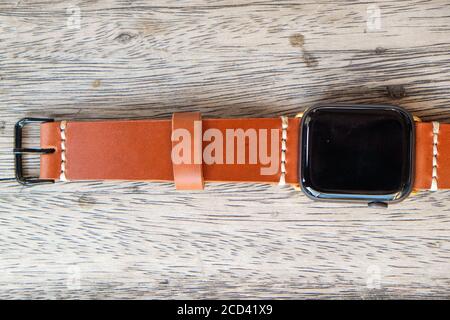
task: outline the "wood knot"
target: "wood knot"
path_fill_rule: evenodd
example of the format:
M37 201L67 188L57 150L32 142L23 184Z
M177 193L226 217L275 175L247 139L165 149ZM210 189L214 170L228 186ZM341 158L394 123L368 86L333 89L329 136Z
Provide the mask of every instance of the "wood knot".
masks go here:
M94 80L92 84L93 89L94 88L96 88L100 87L101 83L101 80Z
M86 209L91 209L96 203L96 199L92 197L85 194L82 194L78 199L78 204L81 208Z
M126 44L130 42L130 41L136 36L128 33L122 33L120 34L113 40L117 41L122 44Z
M303 52L303 59L307 67L317 67L319 63L317 58L309 52L308 53L305 49Z
M388 85L386 88L389 97L390 97L394 99L400 99L406 96L406 91L403 85Z
M298 33L290 36L289 39L291 46L296 47L302 47L304 43L304 36L302 34Z
M377 54L377 55L385 53L387 50L386 48L381 47L377 47L375 50L375 54Z

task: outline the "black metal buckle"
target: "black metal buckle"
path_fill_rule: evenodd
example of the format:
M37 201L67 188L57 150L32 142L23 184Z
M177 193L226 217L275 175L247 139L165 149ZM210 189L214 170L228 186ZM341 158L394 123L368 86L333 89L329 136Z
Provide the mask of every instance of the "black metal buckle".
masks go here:
M52 122L55 120L48 118L23 118L17 122L15 126L14 147L13 151L15 156L15 175L16 179L20 184L25 185L33 185L47 183L54 183L55 181L51 179L40 179L37 177L23 177L22 154L26 153L41 154L47 154L55 152L55 149L29 148L22 148L22 130L25 125L31 123L37 123Z

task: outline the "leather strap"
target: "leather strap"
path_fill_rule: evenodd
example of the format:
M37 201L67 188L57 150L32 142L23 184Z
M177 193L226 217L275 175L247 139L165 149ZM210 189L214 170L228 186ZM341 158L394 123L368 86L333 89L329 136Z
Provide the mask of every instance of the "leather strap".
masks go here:
M222 161L194 165L184 172L185 166L173 165L171 155L173 145L172 138L172 127L185 128L192 134L193 115L186 117L174 115L175 121L167 120L69 121L65 123L64 134L61 134L61 122L50 122L41 124L41 148L55 148L55 153L41 155L41 167L40 178L59 180L62 176L68 180L131 180L154 181L174 181L179 189L199 189L203 187L203 182L245 182L278 183L283 175L286 184L298 185L299 118L292 118L287 121L288 126L283 138L283 126L281 118L215 119L202 119L202 132L212 129L217 130L225 137L228 129L241 129L245 132L249 129L264 129L268 131L266 144L262 145L270 156L271 141L278 142L276 150L279 159L284 159L284 175L279 164L271 174L267 174L270 164L257 156L256 163L249 163L249 146L245 144L245 163L227 164L223 155ZM416 149L414 189L450 189L450 124L440 124L436 133L436 124L420 122L416 124ZM203 152L214 139L211 135L208 141L203 141ZM235 160L238 158L238 142L233 147ZM218 141L223 146L226 150L226 141ZM272 129L277 134L271 135Z
M172 120L115 120L113 121L65 121L63 151L61 135L61 122L50 122L41 124L41 146L55 149L55 153L42 155L40 177L57 180L62 176L69 180L130 180L153 181L174 181L174 168L171 157L172 147ZM239 143L236 137L233 149L235 159L234 164L226 164L225 152L220 162L220 155L216 155L217 162L202 165L203 179L207 182L246 182L279 183L281 174L281 167L278 162L281 158L282 140L282 118L252 118L250 119L203 119L202 124L203 134L211 128L226 137L227 129L241 129L245 133L249 129L267 131L267 141L262 146L269 156L276 153L277 164L270 163L258 156L255 163L238 163L239 151ZM288 128L286 129L285 178L286 183L298 184L298 136L300 119L293 118L288 120ZM205 137L211 141L203 141L203 150L207 151L208 146L214 139L213 135ZM249 146L245 142L244 147L246 160L249 160ZM177 183L184 180L176 171ZM218 141L225 150L227 141ZM271 140L274 140L275 151L271 151ZM274 172L270 172L270 164L276 165ZM62 168L62 154L65 160ZM197 180L199 176L198 170L195 176ZM193 184L199 188L198 181ZM187 123L179 126L186 127Z
M176 189L181 190L199 190L203 189L204 185L202 167L202 125L200 112L194 113L174 113L172 119L172 151L171 156L172 160L174 181ZM187 151L189 151L189 154L182 154ZM186 148L184 144L187 144Z
M436 122L431 123L419 122L416 125L416 145L415 176L414 189L419 190L424 189L428 190L445 189L450 189L450 124L440 124Z

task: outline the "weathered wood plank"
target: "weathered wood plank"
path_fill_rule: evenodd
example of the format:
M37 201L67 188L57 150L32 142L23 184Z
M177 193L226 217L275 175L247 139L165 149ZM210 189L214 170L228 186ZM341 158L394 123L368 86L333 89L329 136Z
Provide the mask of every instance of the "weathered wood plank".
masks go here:
M374 3L324 1L319 3L256 1L111 1L71 1L72 10L66 1L2 1L0 7L0 177L5 180L14 174L11 151L14 122L26 115L45 115L60 118L118 118L167 117L174 111L199 110L206 116L267 116L292 115L315 103L328 101L399 104L426 120L450 121L449 97L450 7L447 1L382 1ZM362 205L314 203L291 189L274 186L222 184L208 185L205 192L175 192L171 184L85 182L49 185L29 189L4 180L0 189L0 298L318 298L450 298L450 274L450 192L421 193L384 211L369 209ZM373 8L380 10L379 29L373 14ZM30 143L37 142L37 131L29 132ZM79 8L80 29L73 23Z

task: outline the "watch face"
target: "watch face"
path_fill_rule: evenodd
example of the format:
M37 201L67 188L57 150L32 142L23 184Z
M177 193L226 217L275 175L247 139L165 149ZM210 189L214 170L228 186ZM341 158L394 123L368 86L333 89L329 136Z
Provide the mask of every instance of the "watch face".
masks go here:
M301 154L300 179L303 190L311 197L325 199L348 200L386 201L399 200L408 195L412 185L412 177L414 141L414 123L411 116L404 110L398 107L390 106L360 106L325 105L313 107L303 115L301 131Z

